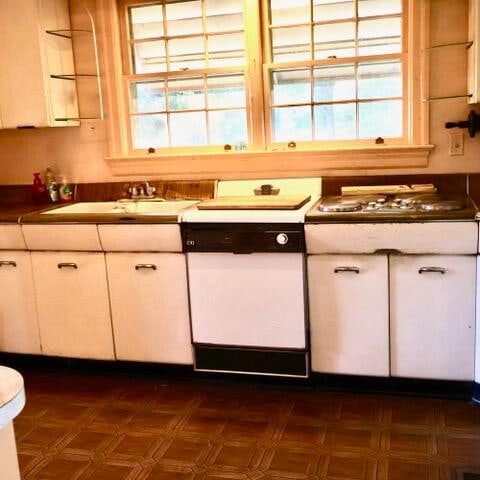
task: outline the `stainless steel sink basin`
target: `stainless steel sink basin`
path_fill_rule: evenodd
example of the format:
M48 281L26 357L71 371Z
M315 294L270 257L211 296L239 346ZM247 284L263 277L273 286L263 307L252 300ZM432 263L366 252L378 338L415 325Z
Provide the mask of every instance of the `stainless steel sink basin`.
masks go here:
M138 201L124 202L81 202L66 206L55 208L41 213L41 215L75 215L79 214L102 215L102 214L109 215L115 214L122 215L128 214L137 215L177 215L183 210L194 205L199 202L193 201L161 201L157 202L151 201Z

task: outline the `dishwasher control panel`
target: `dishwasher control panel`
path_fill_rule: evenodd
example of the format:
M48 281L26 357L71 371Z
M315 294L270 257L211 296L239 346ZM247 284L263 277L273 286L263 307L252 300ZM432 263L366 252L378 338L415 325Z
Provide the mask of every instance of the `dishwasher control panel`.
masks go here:
M244 223L240 224L206 223L183 223L182 228L183 251L192 252L223 252L242 253L265 252L305 252L304 224L266 224Z

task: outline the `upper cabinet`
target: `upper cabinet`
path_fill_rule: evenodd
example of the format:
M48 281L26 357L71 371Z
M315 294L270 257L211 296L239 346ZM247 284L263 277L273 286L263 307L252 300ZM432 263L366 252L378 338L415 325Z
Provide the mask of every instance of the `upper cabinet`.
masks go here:
M68 0L2 0L2 12L0 16L0 82L0 128L42 127L55 126L78 126L78 120L65 120L79 118L71 37L69 33L70 25Z

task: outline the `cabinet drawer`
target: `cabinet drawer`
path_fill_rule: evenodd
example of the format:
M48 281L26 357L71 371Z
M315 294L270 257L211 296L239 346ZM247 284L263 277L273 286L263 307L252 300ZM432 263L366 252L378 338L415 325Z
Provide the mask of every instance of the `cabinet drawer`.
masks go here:
M96 225L53 225L22 225L22 229L26 244L29 250L77 251L100 251L102 250Z
M99 225L98 228L101 243L105 251L121 251L128 252L145 251L182 252L182 246L180 230L180 226L176 224L165 224L163 225Z
M0 250L26 250L26 245L22 233L20 225L16 224L9 225L5 224L0 226Z
M433 253L456 254L471 254L476 253L478 236L477 225L473 222L440 222L436 223L391 223L373 224L369 223L361 224L316 224L306 225L305 229L307 253L311 254L324 253L373 253L382 249L396 249L403 253Z

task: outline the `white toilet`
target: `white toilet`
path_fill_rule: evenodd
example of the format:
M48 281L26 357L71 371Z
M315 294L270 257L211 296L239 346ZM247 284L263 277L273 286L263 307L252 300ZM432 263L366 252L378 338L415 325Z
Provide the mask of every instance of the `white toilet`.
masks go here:
M0 366L0 462L2 473L2 480L20 480L20 475L13 426L13 420L21 411L25 404L25 394L23 377L16 371L8 367Z

